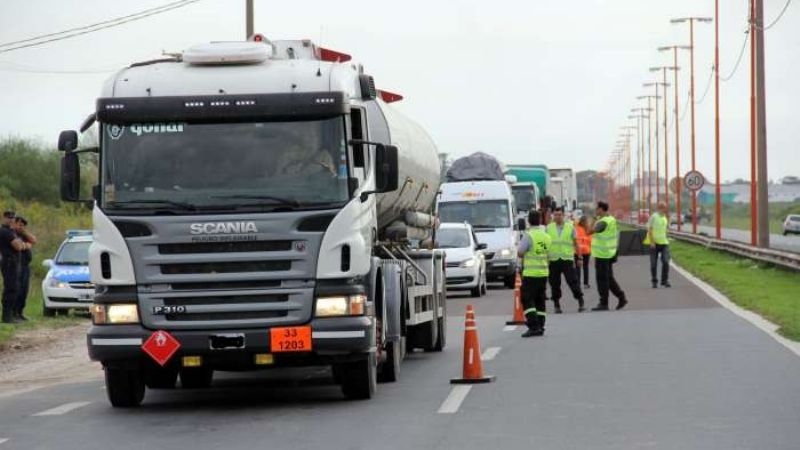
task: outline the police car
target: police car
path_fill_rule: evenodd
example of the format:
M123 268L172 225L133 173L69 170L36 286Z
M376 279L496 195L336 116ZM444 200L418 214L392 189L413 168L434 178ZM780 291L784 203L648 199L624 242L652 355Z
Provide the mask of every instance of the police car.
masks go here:
M91 231L85 230L68 230L66 239L61 245L54 259L44 260L43 265L50 268L42 283L42 289L44 301L43 316L54 316L58 312L67 313L69 309L88 309L92 302L94 295L94 286L90 280L88 261L88 253L92 238Z

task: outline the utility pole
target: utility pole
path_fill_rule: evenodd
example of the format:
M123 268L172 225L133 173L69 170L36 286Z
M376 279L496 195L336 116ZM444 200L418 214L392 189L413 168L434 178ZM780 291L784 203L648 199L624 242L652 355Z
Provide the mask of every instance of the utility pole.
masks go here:
M664 124L666 124L667 110L667 104L666 87L670 85L666 81L662 82L654 81L656 82L645 83L642 85L646 87L653 86L654 88L656 100L656 129L655 133L656 145L655 157L656 161L656 202L661 202L661 185L660 178L661 168L660 163L661 159L659 155L660 144L660 140L658 128L660 125L658 113L658 99L663 98L663 112ZM666 159L667 133L666 128L663 129L665 150L664 154ZM663 87L663 95L659 97L658 94L659 85ZM668 193L665 192L665 199L668 199ZM666 79L666 74L664 74L664 79ZM656 68L657 71L662 69ZM653 71L653 67L649 70Z
M750 59L750 123L750 157L751 161L750 180L751 220L751 245L757 246L758 242L758 223L757 218L758 202L756 188L757 178L756 147L757 145L756 132L756 54L755 9L756 9L755 0L750 0L750 21L749 25L751 58Z
M719 113L720 109L719 96L719 0L715 0L715 17L714 21L715 31L714 75L715 79L715 129L714 133L715 139L715 235L717 239L721 239L721 205L722 201L721 194L720 133L720 117Z
M755 0L755 13L754 21L756 49L756 91L757 111L756 115L757 129L757 160L758 182L757 189L758 205L758 246L762 248L769 248L770 244L769 227L768 179L767 156L766 104L765 91L765 61L763 0Z
M668 213L670 209L669 184L669 169L668 134L668 129L667 125L668 121L667 96L667 89L670 85L667 81L667 70L677 71L679 67L673 66L658 66L656 67L651 67L649 71L653 72L662 71L663 81L660 83L663 88L663 96L664 100L663 105L663 120L664 142L664 168L665 178L664 182L665 200Z
M647 165L647 205L649 210L648 214L652 214L653 210L652 193L652 143L651 139L652 135L651 120L651 112L653 109L651 102L654 96L650 95L637 96L639 100L647 99L647 146L647 153L646 157ZM656 131L657 129L657 118L656 120ZM657 103L658 96L655 97ZM656 115L657 113L657 104L656 106Z
M691 125L691 161L692 171L696 170L696 151L695 128L695 92L694 69L694 24L696 21L705 23L713 21L711 18L701 17L687 17L670 20L672 24L687 22L689 23L690 35L690 43L689 47L690 57L690 103ZM697 234L697 214L696 191L691 190L691 201L692 233Z
M250 39L254 34L254 3L253 5L254 0L245 0L246 4L246 35L245 39Z
M631 111L637 114L629 117L630 118L636 118L638 122L638 146L637 153L638 175L638 179L637 188L638 194L637 217L639 216L638 209L643 209L645 204L644 195L645 190L644 181L644 152L643 119L649 117L642 113L647 109L645 108L632 108Z
M674 70L674 86L675 118L674 123L675 127L676 157L676 204L677 226L679 232L682 228L683 214L681 206L682 188L682 181L680 169L680 143L679 124L680 120L679 111L678 76L678 71ZM673 66L678 67L677 55L678 49L688 49L688 46L683 46L673 45L673 46L658 47L658 51L666 51L673 50L674 61Z

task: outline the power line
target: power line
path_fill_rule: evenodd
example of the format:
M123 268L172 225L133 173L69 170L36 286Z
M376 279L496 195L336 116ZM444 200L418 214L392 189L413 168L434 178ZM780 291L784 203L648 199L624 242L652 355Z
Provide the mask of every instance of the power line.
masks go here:
M148 13L186 2L188 0L178 0L178 1L160 6L144 10L131 14L114 18L88 25L73 28L46 34L0 44L0 47L5 47L29 42L64 34L80 31L115 22Z
M127 19L121 20L119 18L115 21L105 21L103 25L95 24L91 26L79 27L84 31L67 32L68 34L51 33L50 36L56 36L49 39L41 40L43 36L36 38L32 38L25 40L27 43L7 48L0 48L0 53L4 53L25 48L33 47L70 38L79 36L114 27L135 21L183 7L203 0L181 0L183 1L173 3L151 12L137 15L130 15ZM0 47L4 45L6 46L11 44L0 44ZM30 40L38 40L35 42L30 42Z
M699 101L696 101L695 104L701 104L704 100L706 96L709 91L715 70L715 69L712 65L708 80L707 81L706 86L702 95Z
M78 69L74 70L66 69L54 69L37 67L18 64L6 61L0 61L0 71L28 73L43 74L103 74L115 71L118 68L100 69Z
M720 80L728 82L735 74L739 67L746 49L749 38L749 32L745 32L745 38L742 45L740 52L734 67L730 74L726 77L721 75Z
M783 8L777 17L768 25L763 28L764 31L768 30L771 28L780 21L790 5L792 0L787 0L787 1Z

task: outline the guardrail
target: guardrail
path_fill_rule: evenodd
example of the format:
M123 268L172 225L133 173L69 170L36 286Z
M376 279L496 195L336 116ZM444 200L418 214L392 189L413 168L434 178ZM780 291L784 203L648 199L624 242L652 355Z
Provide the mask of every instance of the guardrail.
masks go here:
M670 230L668 233L671 238L696 244L705 246L707 248L723 251L757 261L770 264L797 271L800 271L800 254L774 249L765 249L734 241L714 238L708 236ZM643 229L644 226L636 224L628 224L637 228Z

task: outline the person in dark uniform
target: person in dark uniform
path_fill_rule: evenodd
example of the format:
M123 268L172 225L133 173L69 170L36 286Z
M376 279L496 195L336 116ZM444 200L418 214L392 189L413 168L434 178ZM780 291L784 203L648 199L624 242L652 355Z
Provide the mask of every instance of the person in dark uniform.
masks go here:
M30 266L32 259L32 247L37 243L36 238L27 228L28 223L26 219L20 215L15 218L15 231L24 244L24 248L20 253L20 266L18 282L18 294L15 312L15 317L23 322L28 320L24 315L24 311L29 290L30 284Z
M3 213L3 222L0 228L0 255L3 259L0 263L0 268L2 272L3 283L2 302L2 323L17 323L21 321L16 318L15 310L18 297L19 271L20 254L25 248L24 243L15 232L12 227L15 220L15 213L12 211L7 211Z

